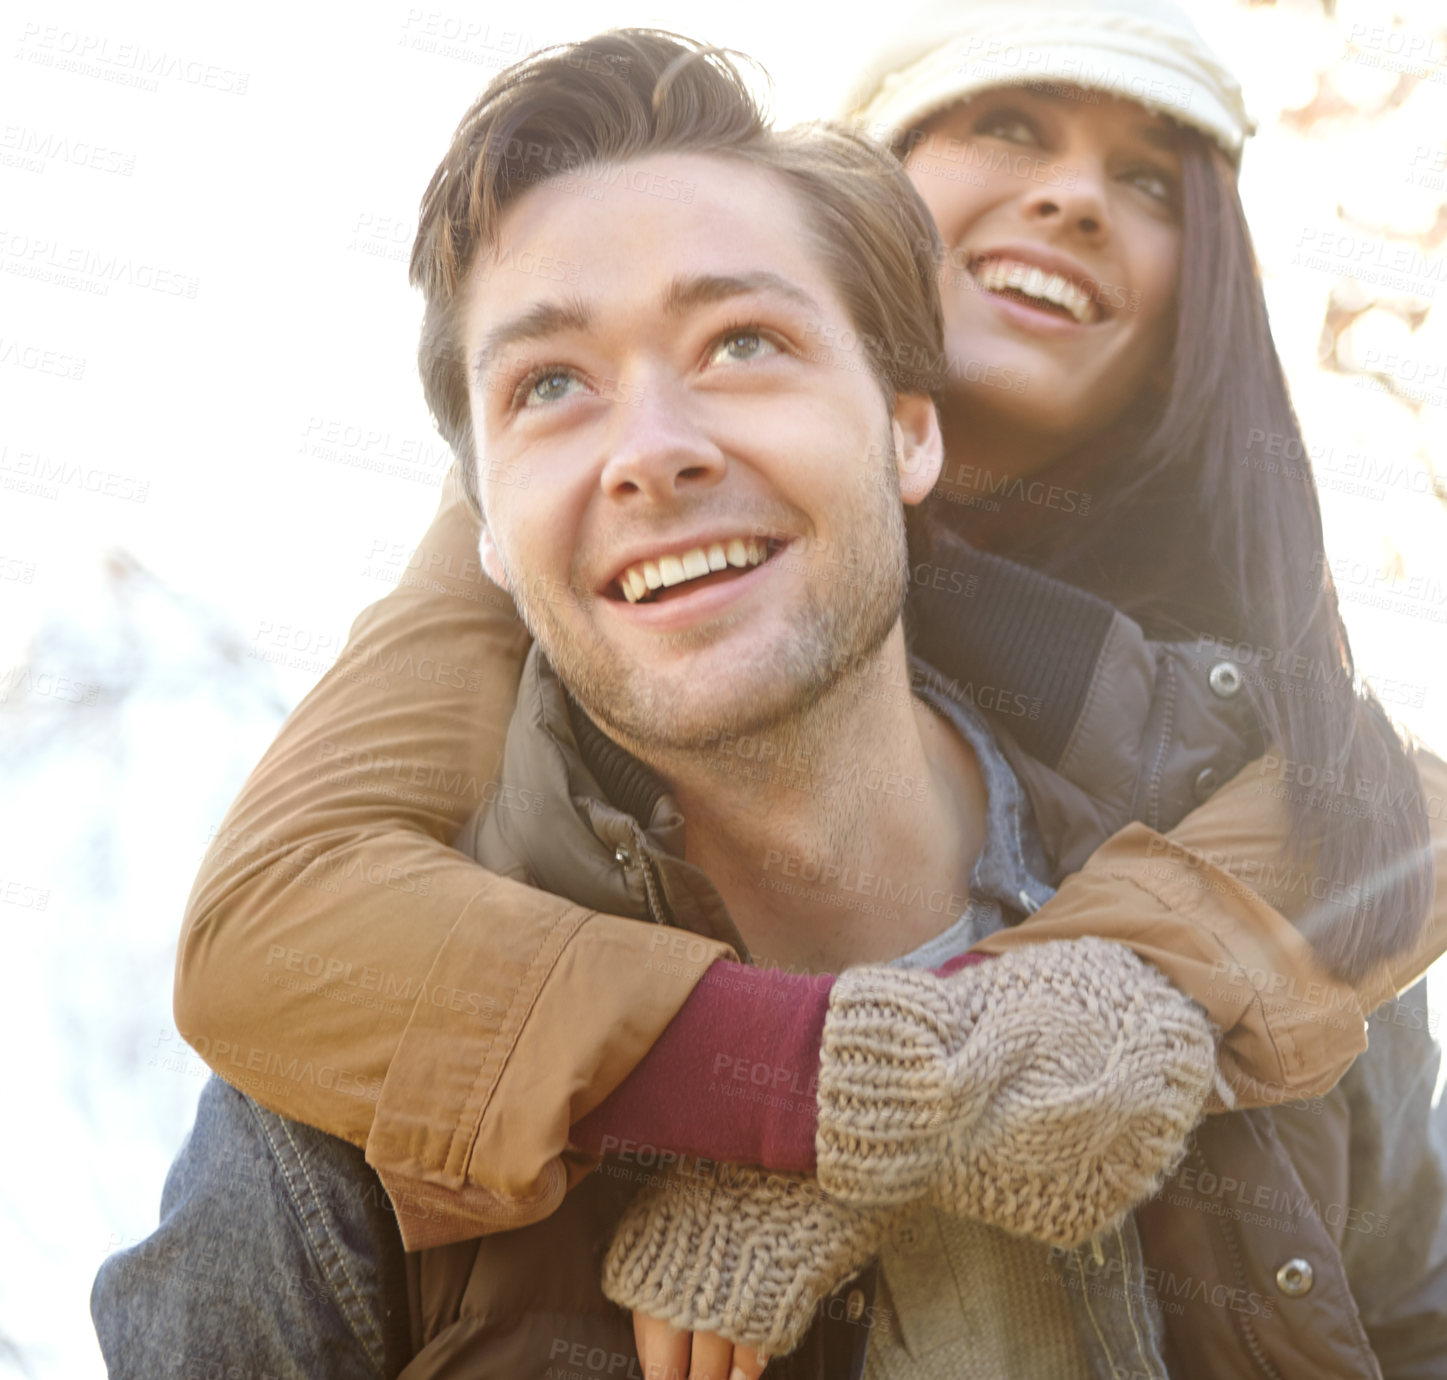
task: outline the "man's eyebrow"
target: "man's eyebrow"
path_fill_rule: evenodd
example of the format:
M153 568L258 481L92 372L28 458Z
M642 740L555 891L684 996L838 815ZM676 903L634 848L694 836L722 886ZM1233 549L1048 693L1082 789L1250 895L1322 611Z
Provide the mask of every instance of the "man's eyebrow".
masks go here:
M783 276L765 269L736 275L700 275L674 278L663 294L663 308L669 315L680 315L695 307L741 295L773 292L820 316L823 311L810 293ZM568 301L539 303L493 329L486 336L473 357L473 376L480 384L500 353L521 342L538 340L570 330L587 330L594 318L591 308L577 297Z
M663 307L669 314L680 315L695 307L737 296L759 293L772 293L786 298L817 315L823 315L821 307L805 289L779 274L764 269L735 275L701 275L675 278L668 286L663 296Z
M541 339L570 330L584 330L591 324L592 310L577 297L565 302L546 302L537 304L510 320L496 327L487 334L474 356L473 376L480 384L490 367L506 348L523 342Z

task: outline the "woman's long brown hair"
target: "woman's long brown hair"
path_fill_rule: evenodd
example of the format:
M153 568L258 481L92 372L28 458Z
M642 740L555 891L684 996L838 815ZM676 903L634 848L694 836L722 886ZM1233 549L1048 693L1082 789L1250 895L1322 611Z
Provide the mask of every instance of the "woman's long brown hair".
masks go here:
M1159 638L1202 638L1247 645L1244 693L1251 695L1266 741L1282 763L1282 783L1291 811L1290 859L1309 868L1324 898L1300 924L1325 964L1342 977L1359 978L1383 958L1409 950L1421 932L1433 889L1426 806L1415 764L1371 690L1360 686L1325 554L1318 495L1269 326L1259 273L1232 169L1203 135L1182 130L1182 267L1169 372L1115 426L1060 463L1059 472L1091 492L1090 518L1010 520L1007 544L967 507L952 510L965 536L1110 600Z

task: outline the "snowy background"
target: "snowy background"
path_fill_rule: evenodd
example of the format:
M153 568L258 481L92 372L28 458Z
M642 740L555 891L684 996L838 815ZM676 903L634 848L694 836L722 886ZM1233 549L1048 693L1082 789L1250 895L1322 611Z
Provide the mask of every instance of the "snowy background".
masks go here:
M86 1304L100 1259L153 1228L163 1175L191 1119L204 1070L180 1045L169 1014L173 951L184 899L208 837L283 716L336 657L355 612L384 593L431 514L448 458L425 413L413 363L420 304L404 280L416 201L459 116L490 75L529 49L623 23L658 24L746 50L771 69L783 121L829 112L872 35L850 14L756 0L728 4L429 4L168 6L24 1L0 18L0 948L8 989L0 1010L7 1128L0 1151L0 1374L87 1379L103 1374ZM1202 0L1198 22L1243 76L1261 131L1247 156L1241 185L1263 260L1274 328L1322 484L1329 545L1361 666L1402 721L1440 750L1447 747L1447 312L1447 45L1440 0L1241 5Z

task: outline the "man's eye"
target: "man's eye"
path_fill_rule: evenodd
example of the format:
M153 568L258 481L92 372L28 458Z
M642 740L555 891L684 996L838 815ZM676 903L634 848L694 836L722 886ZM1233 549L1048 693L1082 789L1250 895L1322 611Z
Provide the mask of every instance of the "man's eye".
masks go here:
M710 363L727 362L740 362L759 358L778 351L778 347L761 333L753 330L732 331L717 342L710 357Z
M554 369L531 377L522 384L519 390L520 406L525 407L535 407L555 401L567 395L573 385L579 384L577 378L567 371Z

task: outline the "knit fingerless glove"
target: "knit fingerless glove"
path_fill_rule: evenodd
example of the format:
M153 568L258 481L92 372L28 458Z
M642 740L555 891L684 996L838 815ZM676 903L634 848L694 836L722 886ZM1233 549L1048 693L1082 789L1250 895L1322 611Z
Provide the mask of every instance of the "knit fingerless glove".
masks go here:
M828 1194L858 1205L898 1205L920 1200L1051 1245L1074 1247L1112 1225L1156 1189L1181 1156L1214 1081L1216 1063L1213 1030L1202 1010L1153 968L1118 943L1090 938L1033 945L946 976L874 965L846 970L833 987L823 1035L818 1097L818 1183Z
M813 1178L686 1158L634 1198L619 1224L604 1265L603 1291L610 1300L688 1331L713 1333L772 1355L792 1352L803 1340L820 1303L867 1264L880 1250L892 1212L841 1203L822 1193Z

